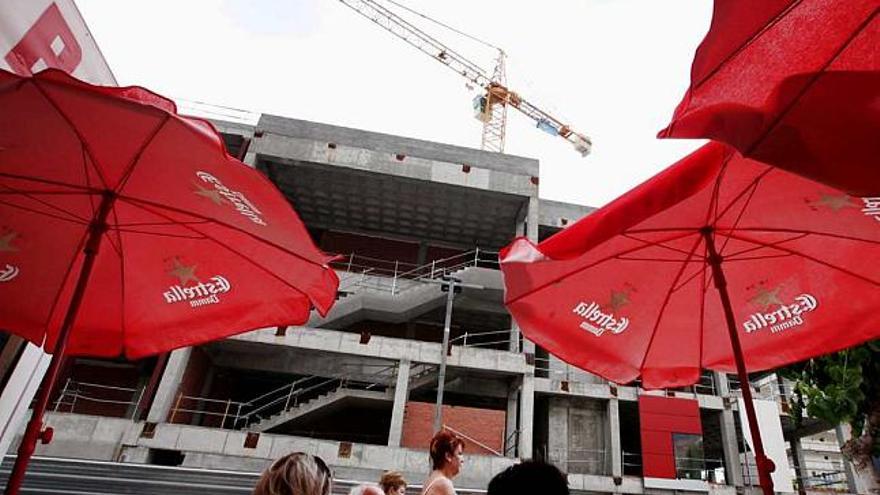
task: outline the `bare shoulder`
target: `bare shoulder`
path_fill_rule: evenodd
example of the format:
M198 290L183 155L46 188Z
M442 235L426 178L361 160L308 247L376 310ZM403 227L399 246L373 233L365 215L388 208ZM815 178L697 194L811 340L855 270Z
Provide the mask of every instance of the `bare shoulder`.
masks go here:
M456 495L455 489L451 480L445 477L438 477L430 484L430 488L424 492L424 495Z

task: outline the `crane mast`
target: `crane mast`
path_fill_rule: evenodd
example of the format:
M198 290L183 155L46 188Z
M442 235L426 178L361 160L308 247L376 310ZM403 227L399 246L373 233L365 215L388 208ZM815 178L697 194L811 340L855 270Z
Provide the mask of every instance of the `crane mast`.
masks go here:
M505 53L499 49L494 72L490 77L481 67L380 4L373 0L339 0L344 4L381 27L448 67L474 84L484 89L485 93L475 100L475 106L479 113L478 117L483 122L482 149L500 152L504 151L507 105L511 106L536 122L538 128L548 133L558 135L569 141L582 156L589 155L592 144L588 137L575 131L558 119L529 102L507 87L505 71Z

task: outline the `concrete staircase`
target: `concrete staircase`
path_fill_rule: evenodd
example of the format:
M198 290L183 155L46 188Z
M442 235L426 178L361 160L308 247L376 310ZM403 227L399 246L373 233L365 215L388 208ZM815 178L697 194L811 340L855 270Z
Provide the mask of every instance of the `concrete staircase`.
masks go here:
M346 402L357 401L393 401L393 390L376 390L349 388L343 385L336 389L326 392L267 417L250 424L247 430L261 432L267 432L296 420L319 412L326 413L334 407Z
M411 279L399 279L395 282L391 277L351 274L347 272L338 272L341 281L340 290L342 296L336 302L328 315L322 318L314 312L306 326L317 328L342 328L361 319L371 319L394 323L406 322L426 312L445 305L446 294L441 290L440 285ZM449 274L468 283L480 285L490 289L504 290L499 271L472 266L466 266Z

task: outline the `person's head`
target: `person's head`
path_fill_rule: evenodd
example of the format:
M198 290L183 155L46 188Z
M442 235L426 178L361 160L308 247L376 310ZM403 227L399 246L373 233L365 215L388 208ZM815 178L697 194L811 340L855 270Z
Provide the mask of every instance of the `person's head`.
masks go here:
M287 455L277 460L263 473L254 490L253 495L329 495L331 491L332 475L325 462L319 457L299 452Z
M533 460L527 460L517 464L513 465L494 476L488 486L487 495L512 495L541 493L547 495L569 495L569 490L566 476L557 468L551 464Z
M407 486L407 483L402 474L398 471L386 471L380 479L379 484L385 495L404 495Z
M354 487L349 491L349 495L383 495L382 491L379 487L372 485L366 484L362 484Z
M444 429L434 435L430 443L429 451L433 470L441 470L449 476L454 476L458 474L461 468L464 441L454 433L448 430Z

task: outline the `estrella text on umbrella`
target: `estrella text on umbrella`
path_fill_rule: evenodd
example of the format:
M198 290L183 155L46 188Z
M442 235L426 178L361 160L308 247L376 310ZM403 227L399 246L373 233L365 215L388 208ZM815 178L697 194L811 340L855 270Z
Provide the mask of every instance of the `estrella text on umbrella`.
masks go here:
M598 337L607 331L611 331L614 334L618 334L624 331L629 325L629 319L625 317L617 317L611 312L606 313L602 311L602 307L594 301L587 303L581 301L574 307L572 312L580 316L585 320L580 323L580 328L588 331Z
M872 217L880 223L880 197L863 197L864 208L861 211L867 216Z
M758 330L769 327L772 334L804 324L803 314L814 311L818 306L818 300L811 294L804 293L797 296L792 304L780 304L776 310L768 312L756 312L750 315L748 321L743 322L743 327L748 334Z
M227 187L218 179L209 173L199 170L196 174L202 181L213 185L215 192L227 200L230 204L234 206L238 212L255 223L264 226L268 224L261 218L262 212L240 192L232 190ZM221 200L218 198L214 201L219 204ZM203 194L200 191L196 194Z
M197 307L220 302L219 295L231 291L231 285L229 281L221 275L217 275L211 278L209 282L200 282L191 286L182 286L177 284L170 287L163 294L167 303L171 304L179 302L188 301L191 307Z
M171 304L187 301L194 308L211 304L216 304L220 302L219 295L229 292L232 286L228 279L221 275L215 275L207 282L202 282L195 274L197 266L184 264L179 257L173 257L172 262L172 267L167 274L178 279L178 283L169 287L163 294L166 303Z
M19 273L19 269L17 266L6 264L4 269L0 269L0 282L8 282L15 278Z

